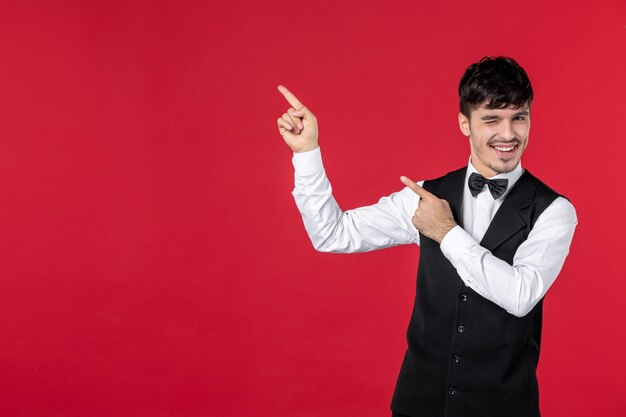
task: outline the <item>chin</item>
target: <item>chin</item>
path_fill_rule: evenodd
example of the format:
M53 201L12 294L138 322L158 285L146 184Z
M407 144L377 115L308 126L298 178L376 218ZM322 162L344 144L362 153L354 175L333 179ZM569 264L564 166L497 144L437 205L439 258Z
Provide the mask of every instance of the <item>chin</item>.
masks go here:
M499 174L503 174L508 173L514 170L517 166L517 162L512 162L508 163L505 163L493 168L493 170Z

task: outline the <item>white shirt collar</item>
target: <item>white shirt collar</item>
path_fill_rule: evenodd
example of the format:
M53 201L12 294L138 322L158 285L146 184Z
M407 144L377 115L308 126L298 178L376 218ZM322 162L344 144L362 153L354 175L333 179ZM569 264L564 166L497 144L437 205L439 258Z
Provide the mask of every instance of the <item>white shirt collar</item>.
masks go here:
M507 173L501 173L487 179L498 179L503 178L508 179L508 183L506 192L499 198L502 199L506 196L515 183L517 182L524 172L522 166L521 159L517 166L511 171ZM468 182L469 177L471 173L479 173L473 165L471 161L471 155L468 161L468 168L466 174L465 183L465 187L469 189Z

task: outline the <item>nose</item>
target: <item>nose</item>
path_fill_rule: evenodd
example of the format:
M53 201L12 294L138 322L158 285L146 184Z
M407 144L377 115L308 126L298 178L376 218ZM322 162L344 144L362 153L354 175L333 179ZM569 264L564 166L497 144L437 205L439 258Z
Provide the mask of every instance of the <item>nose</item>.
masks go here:
M513 140L515 137L515 133L514 133L512 125L510 121L504 121L504 123L502 123L502 129L500 133L501 136L503 140L508 141Z

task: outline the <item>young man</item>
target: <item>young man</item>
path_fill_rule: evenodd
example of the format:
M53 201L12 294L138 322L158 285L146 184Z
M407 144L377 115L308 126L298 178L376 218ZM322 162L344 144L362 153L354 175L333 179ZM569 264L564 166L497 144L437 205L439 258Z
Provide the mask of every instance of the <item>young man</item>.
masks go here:
M408 347L400 372L391 406L393 416L532 417L540 416L536 370L539 357L543 298L563 266L577 223L576 213L572 204L522 168L520 160L528 142L533 91L525 71L512 59L504 57L486 57L467 68L459 84L460 110L458 121L461 132L469 138L470 154L468 165L436 179L416 183L405 177L400 177L406 187L372 205L342 212L334 199L322 164L316 117L283 86L278 88L292 107L277 121L279 131L288 146L294 151L295 187L293 194L308 233L317 250L331 252L362 252L404 244L420 244L420 256L415 304L407 335Z

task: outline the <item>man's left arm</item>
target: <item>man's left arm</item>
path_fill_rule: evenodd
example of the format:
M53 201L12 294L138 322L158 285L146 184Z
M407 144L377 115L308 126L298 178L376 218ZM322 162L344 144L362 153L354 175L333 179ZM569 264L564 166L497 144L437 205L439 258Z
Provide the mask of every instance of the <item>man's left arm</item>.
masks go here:
M544 296L560 272L567 256L577 222L576 212L573 206L567 199L559 197L539 216L526 241L518 247L512 265L494 256L458 225L451 229L441 241L441 250L454 266L465 284L484 297L497 304L513 315L522 317L529 313Z

